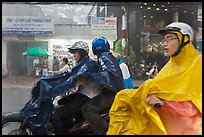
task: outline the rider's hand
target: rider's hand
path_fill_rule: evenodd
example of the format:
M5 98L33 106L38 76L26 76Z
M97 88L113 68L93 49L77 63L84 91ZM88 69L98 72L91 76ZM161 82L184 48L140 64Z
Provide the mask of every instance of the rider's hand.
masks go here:
M160 104L162 107L164 103L157 97L154 95L148 95L145 100L146 103L152 107L155 107L155 104Z
M48 74L52 74L54 72L52 71L48 71Z

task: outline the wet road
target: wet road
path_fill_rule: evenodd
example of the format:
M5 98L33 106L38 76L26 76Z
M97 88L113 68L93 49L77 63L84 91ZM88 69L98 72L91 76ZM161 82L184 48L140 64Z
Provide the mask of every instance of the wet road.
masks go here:
M22 85L7 85L3 84L2 87L2 114L6 113L7 112L19 111L25 104L30 98L31 94L30 94L32 87L33 86L27 86L20 84ZM143 83L143 80L134 80L133 82L135 87L137 87Z
M2 114L6 113L7 112L11 112L20 110L30 98L30 95L31 87L27 87L19 86L17 87L2 87Z
M26 81L29 82L29 86L25 81L24 85L22 81L21 84L10 85L10 83L7 83L2 81L2 114L8 113L9 112L13 112L21 110L27 102L28 101L30 100L31 94L30 95L32 87L31 85L34 85L34 82L32 82ZM7 134L7 132L11 130L12 129L19 129L16 127L20 126L17 124L16 126L16 123L12 123L15 125L11 125L8 127L3 129L2 131L2 135ZM143 82L143 80L134 80L133 82L135 87L139 87Z

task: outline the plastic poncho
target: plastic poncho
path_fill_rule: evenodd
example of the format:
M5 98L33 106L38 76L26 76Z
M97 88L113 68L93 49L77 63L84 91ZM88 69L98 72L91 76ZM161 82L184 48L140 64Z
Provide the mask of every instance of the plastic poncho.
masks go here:
M116 61L114 56L109 52L104 52L98 56L98 60L100 65L99 71L96 73L92 73L89 75L89 79L94 82L96 82L105 87L111 90L115 93L116 93L121 90L124 89L123 84L123 79L121 70L117 62Z
M153 94L158 97L167 101L191 101L202 114L202 55L193 47L192 43L188 43L188 44L184 46L180 53L175 57L170 57L170 59L164 67L160 71L154 79L150 79L146 81L137 89L126 89L118 92L116 96L112 106L109 112L110 119L110 123L107 135L128 134L168 134L158 114L155 110L145 103L145 99L149 94Z
M97 63L89 58L87 55L86 57L81 60L72 70L69 74L69 72L62 74L57 75L43 78L37 82L37 84L33 87L32 92L32 99L28 101L21 111L20 111L23 116L25 119L27 124L34 130L39 131L36 129L41 128L45 128L45 127L52 115L53 111L53 106L52 102L54 97L61 95L70 91L74 88L77 82L76 78L79 76L82 76L86 78L88 77L89 73L96 72L97 72L99 68Z
M20 111L24 118L25 118L26 122L33 130L38 131L39 128L45 128L52 115L53 111L53 106L52 102L54 97L70 92L75 86L77 82L76 78L79 76L83 76L84 77L90 81L103 87L109 88L115 92L117 92L121 90L122 82L122 75L119 67L119 65L117 69L117 62L114 62L114 57L112 56L108 53L103 53L100 57L101 61L100 67L95 61L91 60L88 56L83 59L74 67L70 73L69 72L45 78L43 78L37 82L37 83L32 90L32 94L33 98L27 102L23 109Z

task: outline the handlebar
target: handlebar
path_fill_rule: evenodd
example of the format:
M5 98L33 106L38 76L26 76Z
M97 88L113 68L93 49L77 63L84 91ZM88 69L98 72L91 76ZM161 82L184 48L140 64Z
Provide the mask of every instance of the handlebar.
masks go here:
M157 103L153 106L156 108L161 108L163 106L159 103Z

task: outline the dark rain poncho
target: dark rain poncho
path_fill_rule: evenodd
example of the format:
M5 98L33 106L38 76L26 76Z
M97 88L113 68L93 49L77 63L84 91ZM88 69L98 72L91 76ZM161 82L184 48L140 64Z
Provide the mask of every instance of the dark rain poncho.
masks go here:
M113 55L109 52L104 52L99 56L99 60L100 66L99 71L96 73L91 73L89 77L89 78L91 81L95 81L100 84L105 86L105 87L110 89L111 90L115 93L116 93L121 90L124 89L123 84L123 78L121 70Z
M27 102L23 109L22 108L21 113L25 119L27 124L33 129L35 130L39 128L44 128L47 124L51 117L53 112L53 106L52 102L54 97L58 96L71 91L75 86L77 82L76 78L79 76L82 76L93 82L102 86L105 87L113 89L114 91L119 90L117 86L120 85L116 83L116 82L118 78L118 74L116 68L110 63L111 64L106 64L106 68L107 72L103 72L99 71L99 67L96 62L92 61L88 56L82 60L74 67L70 73L66 72L68 73L60 74L55 76L44 78L38 81L37 83L32 90L32 96L33 96L31 100ZM104 55L103 58L105 58L107 62L112 61L107 56L109 55Z
M97 63L93 61L92 61L88 56L83 59L74 67L70 73L66 73L53 76L49 77L43 78L36 83L32 90L32 99L26 103L24 107L21 111L21 113L25 119L28 125L33 129L45 127L51 117L53 110L53 106L52 102L54 97L64 94L73 90L71 89L74 88L77 81L76 78L79 76L87 77L90 72L96 72L98 71L98 67Z

